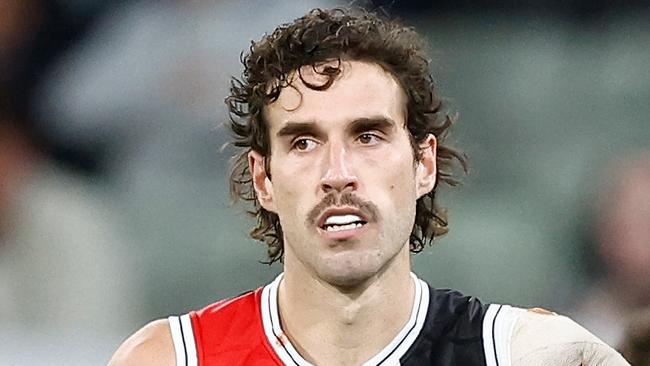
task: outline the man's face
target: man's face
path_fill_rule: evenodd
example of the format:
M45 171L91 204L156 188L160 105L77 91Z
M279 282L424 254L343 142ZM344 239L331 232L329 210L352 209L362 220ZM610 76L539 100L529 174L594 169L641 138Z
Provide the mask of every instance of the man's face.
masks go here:
M263 158L253 151L248 157L259 199L263 207L278 214L284 235L284 268L297 269L337 286L350 286L365 280L387 268L399 254L404 256L402 263L408 263L408 240L414 222L416 199L431 190L435 181L435 138L431 135L423 146L425 158L416 165L406 126L406 106L404 92L392 75L375 64L355 61L341 63L342 72L330 87L322 92L310 89L296 76L291 86L282 90L277 101L267 106L265 116L268 122L271 150L270 173L264 172ZM323 84L324 78L314 73L310 66L301 70L304 79L311 84Z

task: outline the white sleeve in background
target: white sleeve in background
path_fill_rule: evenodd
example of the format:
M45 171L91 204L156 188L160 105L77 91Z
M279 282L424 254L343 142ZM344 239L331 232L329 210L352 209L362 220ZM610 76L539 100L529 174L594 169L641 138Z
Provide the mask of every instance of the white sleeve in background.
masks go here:
M512 333L511 344L511 366L629 366L629 364L619 353L569 318L541 310L529 310L520 313Z

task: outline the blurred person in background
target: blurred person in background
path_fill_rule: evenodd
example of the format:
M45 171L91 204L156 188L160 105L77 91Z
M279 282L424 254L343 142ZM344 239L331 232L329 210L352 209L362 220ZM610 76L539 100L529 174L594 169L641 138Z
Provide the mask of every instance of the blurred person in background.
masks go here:
M241 80L233 80L229 102L235 146L242 148L231 169L231 193L251 204L257 223L250 236L267 244L269 261L282 261L284 272L269 285L193 312L152 322L123 343L112 359L111 365L241 365L245 364L336 365L379 364L426 365L628 365L622 357L571 320L540 309L528 310L495 304L483 305L476 299L453 291L432 289L412 273L410 252L418 253L447 231L447 217L435 197L437 185L456 183L452 174L455 161L465 165L463 155L446 145L448 129L453 123L434 87L421 38L414 30L367 13L316 9L262 37L242 59L245 69Z
M622 353L629 362L635 366L650 366L650 306L635 312L627 318L627 325L624 337L620 347Z
M130 326L138 310L137 282L126 252L126 242L117 227L114 212L84 177L54 161L51 146L39 126L47 121L36 122L33 115L33 91L47 65L63 47L55 37L67 27L58 22L54 3L46 1L4 1L0 2L0 364L49 365L53 364L84 365L105 362L109 355L107 347ZM65 43L74 38L66 34Z
M631 314L650 306L650 151L645 150L619 156L604 172L600 178L604 183L597 195L593 209L595 213L594 226L590 228L584 248L588 253L593 281L572 313L582 324L604 340L613 345L621 345L625 328Z
M129 323L137 309L133 269L124 253L126 244L116 229L114 215L109 206L100 199L83 179L60 167L47 158L29 126L26 115L12 102L9 93L2 93L0 105L0 353L1 362L36 365L45 364L54 359L73 365L105 360L108 351L105 347L119 334L129 327ZM81 348L73 358L66 352L71 348Z

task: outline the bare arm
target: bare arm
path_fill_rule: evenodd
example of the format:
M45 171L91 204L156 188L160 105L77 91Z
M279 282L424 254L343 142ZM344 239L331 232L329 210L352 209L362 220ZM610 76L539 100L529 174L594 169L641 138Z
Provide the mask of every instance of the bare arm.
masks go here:
M176 361L175 354L169 323L167 319L162 319L151 322L129 337L117 350L109 362L108 366L175 366Z

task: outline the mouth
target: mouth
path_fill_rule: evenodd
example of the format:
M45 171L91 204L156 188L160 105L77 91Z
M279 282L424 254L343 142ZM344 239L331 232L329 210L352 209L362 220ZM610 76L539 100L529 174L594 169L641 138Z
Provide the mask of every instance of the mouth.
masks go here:
M349 236L347 234L353 235L368 224L369 220L361 211L353 208L333 208L325 211L321 216L318 222L318 228L331 237L342 238Z

